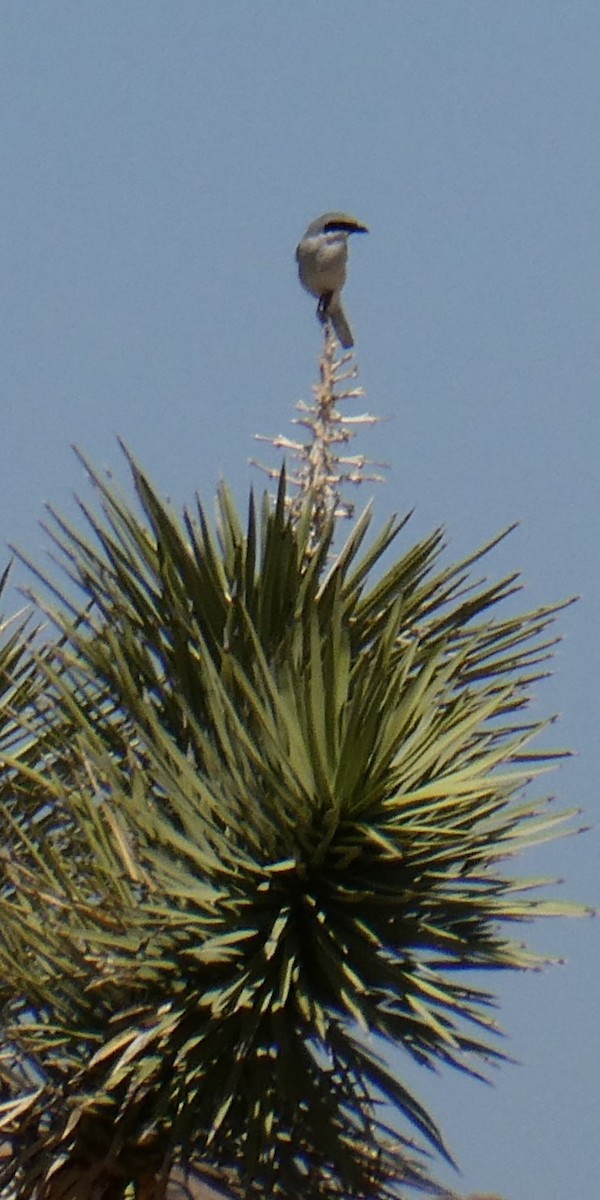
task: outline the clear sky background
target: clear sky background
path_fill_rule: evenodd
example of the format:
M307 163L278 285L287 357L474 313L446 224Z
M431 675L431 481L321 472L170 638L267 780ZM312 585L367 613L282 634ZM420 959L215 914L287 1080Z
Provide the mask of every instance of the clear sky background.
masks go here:
M157 483L179 505L199 490L209 503L222 475L244 499L250 482L263 483L248 464L254 432L289 433L294 402L310 394L320 342L313 301L299 288L292 254L306 223L325 208L346 208L371 226L370 236L354 239L347 299L369 409L390 419L361 438L360 450L392 463L387 484L377 490L376 520L415 507L404 545L443 522L454 559L516 519L521 527L492 557L492 573L523 570L526 608L579 593L582 601L564 615L555 678L539 688L539 713L562 712L558 740L579 752L555 778L561 804L585 806L589 822L598 826L599 701L600 241L600 5L597 0L173 0L2 0L0 7L0 533L36 556L45 544L37 523L47 501L72 511L71 492L87 488L70 444L126 479L115 440L121 434ZM531 932L535 944L569 960L543 975L497 979L507 1050L522 1062L497 1072L493 1089L449 1073L408 1077L435 1110L464 1174L445 1178L458 1189L502 1192L509 1200L597 1200L600 1193L600 921L547 923ZM523 866L567 878L564 895L597 903L598 830L549 847Z

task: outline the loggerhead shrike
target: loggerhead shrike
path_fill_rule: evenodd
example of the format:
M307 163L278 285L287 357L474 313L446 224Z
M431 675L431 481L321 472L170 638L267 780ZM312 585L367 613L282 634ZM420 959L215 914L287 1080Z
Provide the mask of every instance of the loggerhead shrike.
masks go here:
M343 349L353 347L353 335L341 304L340 294L346 278L346 266L348 254L347 242L350 234L368 232L367 227L352 216L341 212L328 212L311 222L296 250L300 281L309 292L318 298L317 315L322 324L330 320Z

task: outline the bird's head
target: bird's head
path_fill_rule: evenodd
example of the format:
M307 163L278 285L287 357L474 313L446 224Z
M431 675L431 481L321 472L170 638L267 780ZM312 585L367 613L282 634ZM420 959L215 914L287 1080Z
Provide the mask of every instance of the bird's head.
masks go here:
M337 211L333 211L322 214L310 223L305 236L315 236L321 233L328 233L343 232L348 234L368 232L368 227L349 214Z

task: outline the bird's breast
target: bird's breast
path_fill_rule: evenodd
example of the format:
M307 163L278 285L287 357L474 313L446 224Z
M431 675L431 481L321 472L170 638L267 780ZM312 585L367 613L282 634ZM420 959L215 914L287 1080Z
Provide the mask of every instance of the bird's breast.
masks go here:
M297 254L300 279L307 290L319 296L325 292L340 290L344 283L346 275L347 247L347 237L320 235L321 236L304 238L298 247Z

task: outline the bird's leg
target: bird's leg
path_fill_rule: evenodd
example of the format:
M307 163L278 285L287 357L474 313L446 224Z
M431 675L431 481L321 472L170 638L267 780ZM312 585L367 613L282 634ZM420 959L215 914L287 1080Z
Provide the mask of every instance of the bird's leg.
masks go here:
M333 291L329 291L321 294L317 308L317 316L321 323L324 324L329 320L329 308L333 295Z

